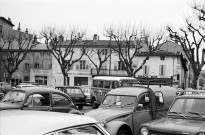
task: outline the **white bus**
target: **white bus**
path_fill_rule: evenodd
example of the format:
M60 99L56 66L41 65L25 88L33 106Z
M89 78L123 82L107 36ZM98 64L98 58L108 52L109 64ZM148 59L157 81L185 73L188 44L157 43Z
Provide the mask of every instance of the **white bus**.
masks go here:
M91 104L94 109L98 108L98 107L102 102L103 101L106 94L112 89L114 89L118 87L125 86L133 86L134 84L138 84L139 82L136 78L128 77L123 77L107 76L97 76L93 78L93 81L90 93L91 100Z

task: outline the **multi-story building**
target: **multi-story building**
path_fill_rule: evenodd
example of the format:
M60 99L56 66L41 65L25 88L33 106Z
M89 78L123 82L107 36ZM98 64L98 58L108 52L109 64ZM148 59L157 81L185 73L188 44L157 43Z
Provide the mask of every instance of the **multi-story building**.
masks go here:
M28 53L26 57L20 64L18 68L15 73L12 74L11 81L12 85L14 86L20 83L21 82L29 81L32 82L36 82L39 84L45 84L43 85L51 84L51 76L52 58L51 54L47 49L45 44L43 44L39 43L36 47L32 49L32 51ZM21 31L20 27L20 23L18 29L16 30L13 29L13 25L10 19L8 19L8 20L3 17L0 17L0 32L11 30L14 31ZM0 62L0 81L8 81L8 74L6 70L1 61ZM26 33L28 33L28 29L27 28Z
M152 54L146 62L146 63L140 71L136 73L135 77L140 78L159 78L172 79L175 86L183 88L190 87L192 80L191 76L188 71L188 63L185 58L182 52L182 48L177 44L170 41L167 41L162 45L161 50L157 52ZM97 75L96 69L86 56L82 56L84 57L68 71L68 85L91 85L93 76ZM120 61L117 53L112 52L110 58L104 63L100 72L100 75L111 76L127 76L127 72L124 69ZM108 44L115 44L114 41L104 40L97 40L94 45L91 45L89 49L100 49L107 53L111 52ZM63 77L60 69L56 60L53 60L53 73L53 77L56 80L52 83L58 85L63 85ZM134 65L136 69L141 64L147 54L145 53L141 53L135 57L133 67ZM98 63L97 55L94 60ZM79 48L75 49L77 55Z
M181 46L180 46L173 42L167 41L162 45L161 50L156 53L153 53L146 62L146 63L140 71L135 74L135 77L140 78L165 78L172 79L175 85L183 88L190 87L192 82L192 72L190 67L184 56ZM47 49L45 44L40 44L30 51L24 61L20 65L17 71L13 75L12 79L15 84L26 81L37 82L38 84L49 85L63 85L63 75L61 71L60 67L57 61ZM94 40L95 44L91 45L87 49L97 49L103 50L101 55L106 55L107 53L111 53L111 55L103 65L99 75L112 76L127 76L127 73L124 69L119 59L118 54L112 51L109 45L115 45L115 41L104 40L100 40L95 36ZM83 56L83 58L77 63L72 66L68 73L67 85L73 86L82 85L92 86L92 78L97 75L96 69L87 56ZM7 19L0 17L0 31L5 27L12 29L14 25L11 23L10 19ZM145 57L147 53L142 53L135 56L133 67L137 68L141 64ZM7 77L6 71L0 62L0 81L6 81ZM76 58L82 46L77 45L74 51L75 51ZM95 63L100 63L96 55L94 59Z

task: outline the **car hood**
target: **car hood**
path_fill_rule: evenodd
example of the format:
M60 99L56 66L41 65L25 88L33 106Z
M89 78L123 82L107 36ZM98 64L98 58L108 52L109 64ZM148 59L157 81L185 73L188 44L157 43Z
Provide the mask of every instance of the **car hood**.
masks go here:
M182 119L170 118L166 117L164 118L163 118L159 120L154 121L149 124L150 130L156 131L167 132L168 134L169 130L171 132L175 132L177 134L187 131L185 132L189 132L200 131L204 130L205 124L205 120L189 119Z
M124 116L129 115L131 112L131 110L114 109L105 108L100 108L93 110L86 113L84 114L91 117L92 117L98 121L100 122L105 121L103 122L108 122L114 119Z
M14 109L19 109L20 107L21 106L16 104L12 104L1 102L0 103L0 110Z

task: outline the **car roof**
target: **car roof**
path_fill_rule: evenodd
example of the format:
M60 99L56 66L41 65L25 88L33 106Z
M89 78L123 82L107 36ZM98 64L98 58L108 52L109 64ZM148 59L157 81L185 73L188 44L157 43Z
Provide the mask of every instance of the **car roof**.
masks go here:
M152 85L148 87L146 86L142 86L138 85L140 86L133 86L123 87L119 87L108 92L108 94L112 94L125 95L129 95L131 96L136 95L140 95L140 94L148 91L148 89L152 89L154 93L156 91L160 91L165 95L169 95L171 93L176 95L177 88L172 87L168 86L161 86L161 87L157 85Z
M128 77L123 77L109 76L97 76L92 79L94 80L103 80L107 81L105 80L110 81L116 81L129 80L138 80L136 78Z
M37 87L29 87L15 88L11 90L24 91L28 93L39 92L57 92L64 93L58 90L53 88L41 87L35 86Z
M81 90L81 87L77 86L55 86L55 88L61 88L59 87L64 88L80 88Z
M200 98L205 99L205 94L195 94L197 95L193 94L191 95L183 95L176 97L179 98Z
M96 123L97 121L90 117L83 115L72 114L66 113L51 112L39 111L18 110L17 110L4 110L0 112L0 114L1 120L0 118L1 127L0 134L3 135L12 135L16 134L23 135L40 135L53 131L60 129L74 126L87 124Z

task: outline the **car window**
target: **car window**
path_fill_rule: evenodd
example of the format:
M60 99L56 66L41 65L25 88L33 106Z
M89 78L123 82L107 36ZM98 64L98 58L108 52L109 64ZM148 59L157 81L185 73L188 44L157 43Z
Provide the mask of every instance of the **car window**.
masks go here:
M150 108L149 94L147 93L142 94L140 97L139 97L137 109L138 111L145 110L149 110Z
M114 106L129 107L133 107L135 103L136 97L132 96L127 96L113 95L107 95L104 100L102 104L105 105Z
M90 126L85 126L83 127L78 127L66 129L62 130L57 132L57 135L103 135L96 127Z
M26 102L29 106L29 107L38 106L50 106L50 100L49 93L36 93L29 95L29 96Z
M71 101L66 97L63 95L57 93L53 93L52 96L52 104L55 106L64 106L71 105Z
M2 100L2 102L7 102L15 104L19 104L23 102L25 97L25 92L15 91L11 91L7 92L7 93Z
M164 101L162 92L158 91L156 93L155 91L155 96L156 104L155 105L157 109L162 108L164 105Z
M108 88L110 88L110 83L111 85L110 81L105 81L105 86L103 87Z
M76 94L82 94L82 91L78 88L66 88L67 93Z

